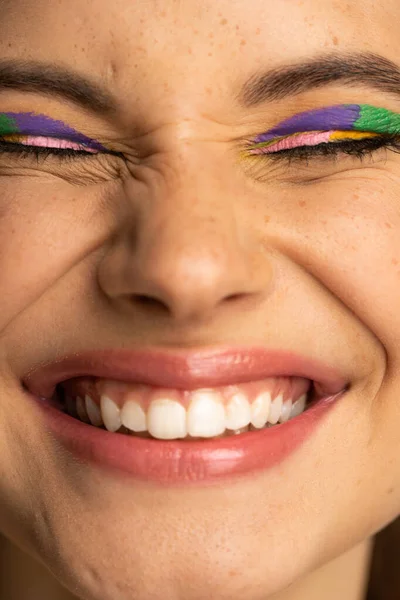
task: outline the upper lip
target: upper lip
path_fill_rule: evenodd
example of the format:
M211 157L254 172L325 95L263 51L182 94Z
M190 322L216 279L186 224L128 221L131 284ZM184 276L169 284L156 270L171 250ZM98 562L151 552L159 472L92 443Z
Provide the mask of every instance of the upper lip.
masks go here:
M258 380L276 376L297 376L312 380L321 395L326 396L336 395L347 387L348 380L334 368L310 357L303 356L288 350L277 350L260 347L219 347L196 350L124 349L108 349L69 354L31 369L23 379L23 383L30 392L39 397L51 398L58 383L78 376L92 376L134 383L144 383L152 386L190 390L203 387L214 387Z

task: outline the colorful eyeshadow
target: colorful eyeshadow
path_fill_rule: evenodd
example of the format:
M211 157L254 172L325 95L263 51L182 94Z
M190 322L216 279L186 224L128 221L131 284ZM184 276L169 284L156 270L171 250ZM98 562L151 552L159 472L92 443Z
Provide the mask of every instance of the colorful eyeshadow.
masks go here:
M98 142L76 131L61 121L55 120L48 117L30 112L31 113L0 113L0 137L4 139L9 136L18 136L19 143L25 143L29 136L35 137L35 141L39 138L65 138L71 142L77 144L80 150L84 149L88 151L107 151L107 149ZM59 145L50 147L62 147L60 144L61 140L59 140ZM36 142L31 145L41 145ZM21 139L19 136L27 136Z
M277 142L281 139L294 134L301 135L311 132L314 134L304 137L304 143L297 138L290 147L305 145L314 145L318 143L326 143L343 139L361 139L357 136L353 137L349 132L362 132L362 138L380 134L395 135L400 133L400 114L389 110L368 105L353 105L349 104L329 107L309 111L293 116L267 132L260 135L253 140L253 149L269 146L271 149L271 143ZM323 135L330 134L329 138ZM284 145L282 149L289 147Z
M85 145L64 139L40 136L32 136L16 134L1 136L1 141L16 143L27 146L60 149L69 149L77 151L83 151L87 153L97 153L97 150Z
M348 140L348 141L372 138L380 134L365 132L324 131L322 132L315 132L294 134L273 140L269 142L265 142L250 150L250 154L266 154L299 147L310 146L314 146L325 143L329 143Z

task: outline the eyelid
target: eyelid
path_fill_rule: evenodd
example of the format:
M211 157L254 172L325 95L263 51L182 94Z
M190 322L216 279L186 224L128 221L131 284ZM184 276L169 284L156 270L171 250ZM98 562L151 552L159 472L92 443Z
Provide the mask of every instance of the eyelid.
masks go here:
M344 141L352 141L368 139L376 137L383 137L378 134L373 132L333 130L327 131L298 132L284 136L279 136L267 141L257 143L251 142L247 154L253 155L270 154L284 150L288 150L299 147L309 146L313 146Z
M54 149L65 149L88 152L96 155L99 151L84 144L63 138L52 137L48 136L13 134L9 135L0 136L0 140L5 142L14 143L27 146Z
M400 135L400 114L389 109L365 104L343 104L313 109L296 114L286 119L268 131L259 135L254 139L254 143L268 141L274 138L289 135L298 132L324 131L333 130L360 131L367 131L387 135Z
M4 139L5 136L19 136L46 137L59 140L63 139L81 145L81 151L89 149L96 150L100 153L105 153L110 150L99 142L74 129L67 124L61 121L40 113L30 112L0 112L0 139ZM21 143L20 139L14 143Z

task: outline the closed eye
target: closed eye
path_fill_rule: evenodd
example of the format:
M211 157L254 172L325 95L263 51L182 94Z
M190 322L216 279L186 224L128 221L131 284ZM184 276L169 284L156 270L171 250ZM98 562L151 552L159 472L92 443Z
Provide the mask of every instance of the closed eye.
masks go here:
M119 156L124 156L120 153L111 151L102 152L87 145L76 142L72 140L52 137L39 136L19 135L14 135L0 136L0 155L5 154L14 154L17 158L36 157L37 159L49 157L56 157L60 160L67 159L73 159L92 158L97 155L102 154L109 154Z
M330 132L315 132L294 134L259 144L249 144L248 148L244 151L246 155L258 155L280 161L306 161L312 157L335 158L341 155L353 156L362 160L365 157L381 149L390 149L396 152L400 152L400 135L381 135L370 132Z

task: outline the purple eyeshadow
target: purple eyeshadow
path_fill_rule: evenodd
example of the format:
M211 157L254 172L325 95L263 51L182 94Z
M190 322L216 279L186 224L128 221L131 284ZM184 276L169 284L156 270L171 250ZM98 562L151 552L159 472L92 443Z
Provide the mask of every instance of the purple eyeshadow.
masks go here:
M7 119L11 123L15 123L16 127L13 133L23 135L57 137L64 137L72 141L89 147L92 149L104 152L109 150L98 142L78 132L61 121L53 119L49 117L31 112L29 113L1 113L2 117ZM0 135L2 134L0 126Z
M254 140L254 143L266 142L278 137L288 135L299 132L306 132L322 130L343 130L352 129L355 122L360 116L361 110L361 105L344 105L324 108L305 112L294 116L284 121L277 126L267 132L260 135Z

